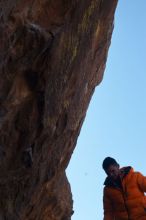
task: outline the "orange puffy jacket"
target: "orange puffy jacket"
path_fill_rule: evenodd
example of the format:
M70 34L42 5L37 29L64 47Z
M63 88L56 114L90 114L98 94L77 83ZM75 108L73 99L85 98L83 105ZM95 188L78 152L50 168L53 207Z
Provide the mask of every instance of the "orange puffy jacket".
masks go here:
M143 192L146 192L146 178L142 174L138 172L134 172L133 168L129 167L125 167L119 170L121 170L121 187L117 186L115 182L114 183L110 177L107 177L104 183L105 187L104 188L103 202L104 210L104 220L146 220L146 197Z

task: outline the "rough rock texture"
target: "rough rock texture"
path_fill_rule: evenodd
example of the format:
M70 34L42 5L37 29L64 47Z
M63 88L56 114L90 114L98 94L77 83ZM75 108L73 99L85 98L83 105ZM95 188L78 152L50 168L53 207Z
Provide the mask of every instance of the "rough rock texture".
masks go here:
M76 143L86 112L90 99L97 84L101 81L104 70L113 27L113 19L115 10L118 0L6 0L1 0L0 3L0 220L70 220L73 213L72 208L72 199L70 187L65 174L65 170L68 164Z

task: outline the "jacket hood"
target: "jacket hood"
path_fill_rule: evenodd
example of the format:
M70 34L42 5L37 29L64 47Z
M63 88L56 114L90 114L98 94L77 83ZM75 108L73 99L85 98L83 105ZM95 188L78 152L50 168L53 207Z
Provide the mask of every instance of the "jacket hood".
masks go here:
M124 167L120 169L120 174L122 180L127 174L129 174L130 172L134 172L133 168L130 166L126 166L128 167ZM113 179L111 177L107 176L104 182L104 185L107 186L117 187L117 185L115 181L113 181Z

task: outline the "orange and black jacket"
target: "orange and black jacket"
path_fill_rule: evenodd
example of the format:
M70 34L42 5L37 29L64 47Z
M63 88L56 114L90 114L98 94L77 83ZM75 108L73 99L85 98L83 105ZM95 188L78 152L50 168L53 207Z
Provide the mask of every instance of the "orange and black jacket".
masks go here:
M146 197L143 192L146 192L146 177L144 176L139 172L134 172L133 168L131 167L125 167L120 169L121 171L120 181L119 182L115 182L109 177L107 177L104 183L105 187L104 186L103 198L104 216L104 220L146 220Z

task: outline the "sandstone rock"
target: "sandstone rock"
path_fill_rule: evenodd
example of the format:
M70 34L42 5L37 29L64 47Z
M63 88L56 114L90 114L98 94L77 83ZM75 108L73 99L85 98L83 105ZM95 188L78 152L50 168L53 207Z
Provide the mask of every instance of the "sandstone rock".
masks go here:
M65 174L65 170L68 164L74 149L90 100L95 88L101 82L104 71L113 28L113 22L115 9L117 4L117 0L31 0L0 0L0 7L0 102L0 219L15 220L70 220L73 213L72 208L72 199L70 187Z

